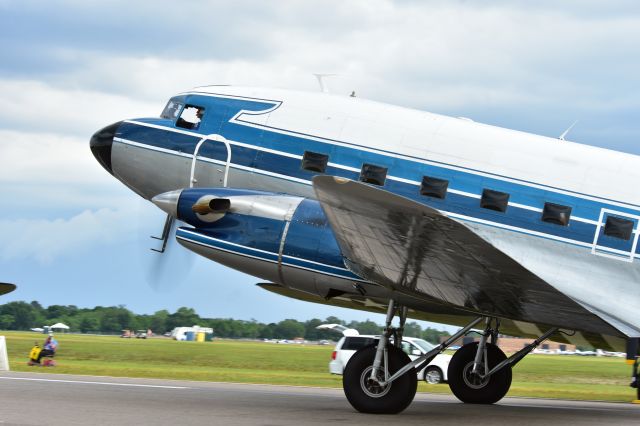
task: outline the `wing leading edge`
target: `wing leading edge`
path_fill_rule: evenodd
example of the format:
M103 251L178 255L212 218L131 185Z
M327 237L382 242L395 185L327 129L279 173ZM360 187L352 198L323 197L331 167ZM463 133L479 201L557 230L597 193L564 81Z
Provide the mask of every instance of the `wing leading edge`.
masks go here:
M349 268L361 277L413 297L435 299L454 310L532 323L543 324L607 335L624 337L618 330L556 289L462 224L427 206L370 185L331 176L318 176L313 179L314 190L328 218Z

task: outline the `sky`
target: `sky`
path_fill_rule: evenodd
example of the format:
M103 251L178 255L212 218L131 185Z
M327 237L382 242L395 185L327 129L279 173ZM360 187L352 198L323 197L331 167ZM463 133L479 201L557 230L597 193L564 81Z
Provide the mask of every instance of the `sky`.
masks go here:
M95 131L120 119L158 115L171 95L204 84L229 84L319 91L313 73L338 73L327 82L332 93L348 95L353 89L359 97L448 115L468 117L480 122L555 137L578 120L566 139L640 155L640 3L633 1L386 1L380 0L264 1L61 1L0 0L0 280L17 284L19 289L2 300L37 300L44 304L74 304L81 307L124 305L138 314L189 306L203 316L276 322L286 318L308 319L333 315L346 319L384 321L380 315L304 303L270 294L254 286L258 279L228 269L194 255L174 243L163 257L149 250L159 244L148 236L160 234L165 216L156 207L136 196L100 167L89 150L89 139Z

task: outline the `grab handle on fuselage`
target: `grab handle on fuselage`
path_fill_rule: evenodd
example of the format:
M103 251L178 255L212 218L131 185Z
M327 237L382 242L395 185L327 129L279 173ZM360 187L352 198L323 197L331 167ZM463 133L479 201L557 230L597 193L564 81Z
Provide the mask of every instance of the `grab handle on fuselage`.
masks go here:
M194 183L196 183L195 174L195 169L197 158L198 153L203 143L209 140L216 142L222 142L225 146L227 150L227 156L223 178L223 187L227 187L228 181L228 175L231 157L231 148L229 143L223 136L216 134L211 134L202 138L197 144L194 150L190 174L189 185L190 188L193 188Z

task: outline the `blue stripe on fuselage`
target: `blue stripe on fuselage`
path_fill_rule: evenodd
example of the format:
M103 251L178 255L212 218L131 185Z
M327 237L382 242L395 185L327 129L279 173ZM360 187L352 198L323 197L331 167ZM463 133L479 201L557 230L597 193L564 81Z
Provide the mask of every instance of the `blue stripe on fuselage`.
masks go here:
M176 231L176 238L187 241L216 250L220 250L231 253L273 263L278 263L278 253L262 250L216 238L208 233L196 229L179 227ZM334 276L354 281L363 281L362 279L344 267L338 267L291 256L283 256L282 263L285 266L289 266L303 269L322 274Z
M230 121L241 109L256 111L272 108L276 103L241 101L192 94L186 102L206 106L208 111L218 110L217 116L220 120L219 133L229 140L254 145L257 149L232 145L232 164L310 181L315 174L301 169L299 159L262 151L258 148L266 148L300 156L307 150L328 154L332 163L359 169L364 162L389 167L389 176L420 182L423 175L443 178L451 181L448 188L473 194L481 194L484 187L512 194L509 202L526 205L540 209L548 202L572 206L572 216L598 221L601 207L638 215L637 210L583 198L582 194L570 195L561 193L551 188L540 189L529 185L510 182L498 177L489 177L403 158L397 158L382 154L294 135L278 133L265 128ZM479 208L479 199L449 192L444 201L421 196L417 185L387 179L384 188L440 210L473 218L591 244L595 231L595 225L572 220L568 228L540 221L541 213L510 205L505 214ZM160 119L137 120L155 125L166 126L167 130L154 129L125 122L116 136L143 144L190 154L202 136L192 136L170 131L175 127L171 121ZM204 144L198 155L226 162L226 150L222 144ZM357 180L359 173L335 167L328 167L325 173ZM631 242L616 239L601 240L609 247L621 250L629 250ZM207 134L215 124L210 124L208 130L204 123L198 133Z

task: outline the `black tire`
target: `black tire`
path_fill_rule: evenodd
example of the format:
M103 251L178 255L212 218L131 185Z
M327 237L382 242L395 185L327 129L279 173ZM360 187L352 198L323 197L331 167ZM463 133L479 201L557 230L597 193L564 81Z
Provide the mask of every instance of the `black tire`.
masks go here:
M410 370L386 387L382 388L365 384L369 376L375 356L377 346L371 345L359 350L353 355L344 370L343 379L343 389L348 400L355 409L363 413L382 414L395 414L404 410L413 401L417 388L417 376L415 370ZM389 374L391 375L410 362L410 358L401 350L391 345L388 349L388 362Z
M428 366L424 372L424 381L428 384L436 384L444 382L444 376L442 371L439 367L433 366Z
M512 381L512 372L509 366L494 374L484 381L480 382L469 374L472 368L478 345L477 341L466 345L456 351L449 364L448 373L448 382L451 390L459 400L466 403L481 404L492 404L502 399L509 389ZM487 343L487 354L489 370L501 362L506 359L506 355L495 345ZM484 365L481 370L484 372Z

